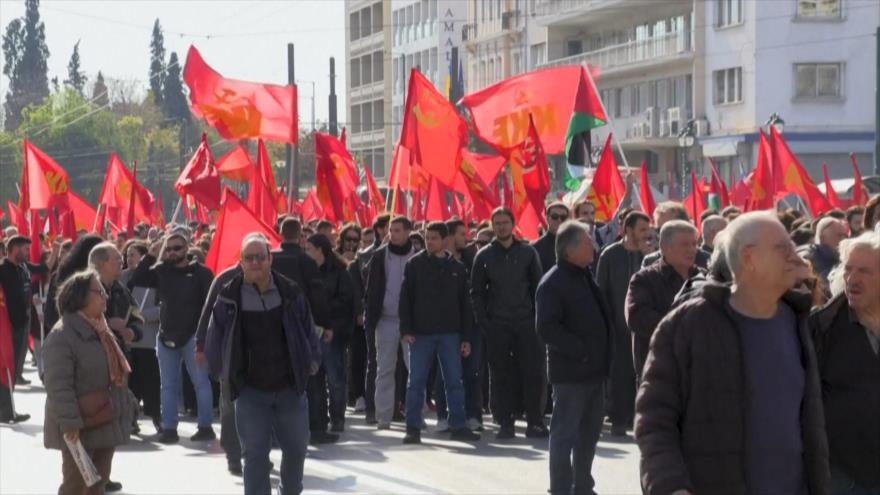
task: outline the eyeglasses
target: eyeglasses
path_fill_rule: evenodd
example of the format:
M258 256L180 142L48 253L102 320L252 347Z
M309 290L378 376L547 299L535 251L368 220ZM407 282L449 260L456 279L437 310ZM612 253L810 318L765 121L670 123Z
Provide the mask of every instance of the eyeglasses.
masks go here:
M165 249L166 251L173 252L182 251L186 249L186 247L181 245L177 245L173 246L172 245L168 245Z
M356 237L346 237L345 240L345 242L358 243L360 242L360 238Z
M89 291L98 295L103 298L107 298L108 297L107 292L101 289L96 289L90 288Z
M264 253L258 253L256 254L242 255L242 260L249 263L255 263L253 262L262 263L267 260L267 255Z
M563 221L568 219L568 215L564 214L554 214L549 214L549 218L555 221Z

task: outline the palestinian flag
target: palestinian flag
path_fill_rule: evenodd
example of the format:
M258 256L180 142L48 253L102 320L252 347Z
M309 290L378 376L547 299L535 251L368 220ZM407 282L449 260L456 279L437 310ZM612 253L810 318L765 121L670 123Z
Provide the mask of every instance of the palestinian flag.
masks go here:
M592 75L588 73L586 69L582 67L572 112L568 125L565 141L565 156L570 156L571 148L576 136L606 124L608 120L593 81Z

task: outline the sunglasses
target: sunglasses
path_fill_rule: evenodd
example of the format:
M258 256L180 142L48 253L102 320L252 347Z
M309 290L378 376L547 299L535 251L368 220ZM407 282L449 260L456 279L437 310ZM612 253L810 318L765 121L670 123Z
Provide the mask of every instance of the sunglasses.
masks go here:
M563 214L554 214L549 214L549 218L555 221L562 221L567 220L568 216L569 215Z
M166 251L173 252L182 251L186 249L186 247L185 246L177 245L173 246L171 245L167 245L165 249Z
M261 263L266 261L267 257L266 253L260 253L247 255L242 256L242 260L249 263L257 262Z

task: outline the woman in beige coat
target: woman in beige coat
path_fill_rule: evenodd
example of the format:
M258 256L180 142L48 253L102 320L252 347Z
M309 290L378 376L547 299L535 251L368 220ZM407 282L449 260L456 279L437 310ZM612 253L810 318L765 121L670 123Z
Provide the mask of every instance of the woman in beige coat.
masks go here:
M128 441L133 415L133 400L126 384L130 368L104 318L107 294L94 271L84 271L71 276L59 289L57 304L61 317L44 343L46 400L44 431L44 444L46 448L62 450L62 482L59 494L103 494L105 484L109 477L115 447ZM91 488L86 487L63 438L74 441L79 438L103 479ZM95 403L105 405L108 401L110 406L99 407L100 413L95 413Z

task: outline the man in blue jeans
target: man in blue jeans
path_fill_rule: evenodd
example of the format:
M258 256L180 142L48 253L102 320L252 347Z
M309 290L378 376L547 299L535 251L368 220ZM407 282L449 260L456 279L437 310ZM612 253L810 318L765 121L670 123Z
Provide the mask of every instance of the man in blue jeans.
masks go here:
M445 239L449 231L443 222L433 222L428 225L425 236L426 248L407 262L405 266L399 306L400 330L403 340L410 345L410 372L406 396L406 435L403 441L406 445L421 443L422 409L425 402L427 379L435 355L439 356L440 368L444 379L449 412L449 421L453 440L476 441L481 437L467 428L465 422L464 388L462 384L461 357L469 355L472 320L466 269L445 250Z
M229 392L235 408L235 420L242 451L244 487L245 494L271 494L269 456L274 436L282 451L280 491L282 495L301 493L305 457L309 439L308 401L305 392L309 377L317 371L321 357L319 343L303 290L271 268L271 256L269 244L261 234L250 234L243 239L240 260L242 271L222 288L214 306L205 341L205 356L210 371Z
M595 485L591 472L596 447L601 431L604 412L604 380L609 376L613 345L609 310L604 303L589 267L593 260L593 242L586 226L576 221L568 221L559 227L555 240L556 264L542 279L537 289L536 300L537 331L548 349L549 378L553 388L553 412L550 429L549 448L550 494L591 494Z
M187 257L188 240L181 233L173 233L163 241L158 241L152 245L148 254L144 256L136 268L128 284L129 289L136 286L149 288L155 291L160 303L160 323L156 346L160 375L160 412L163 431L158 439L160 443L169 444L178 443L178 396L181 386L181 362L185 365L195 387L198 413L198 432L189 439L193 441L209 441L217 438L212 428L213 414L213 392L207 371L197 365L195 356L196 346L195 337L199 318L213 278L211 271L198 261L190 261Z

